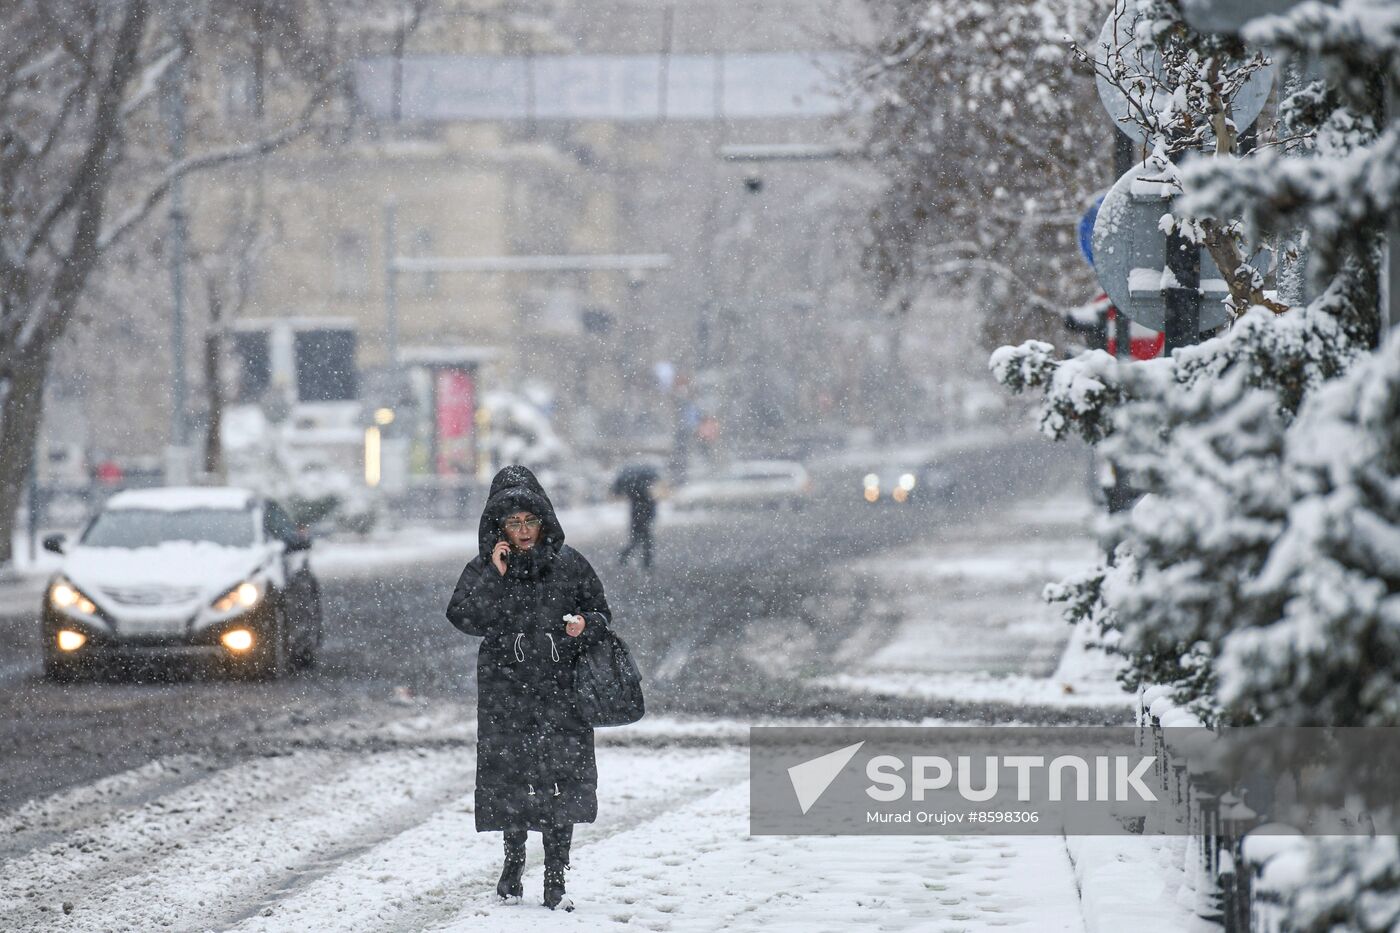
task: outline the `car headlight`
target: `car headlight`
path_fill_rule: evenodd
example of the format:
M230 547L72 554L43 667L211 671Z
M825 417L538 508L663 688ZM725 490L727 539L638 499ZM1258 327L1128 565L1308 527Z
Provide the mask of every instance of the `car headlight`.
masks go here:
M907 492L912 490L916 484L916 477L911 473L904 473L899 479L898 483L899 487Z
M58 610L90 616L96 615L96 606L90 599L65 578L59 577L51 585L48 592L48 600L51 606Z
M219 613L228 613L246 610L257 604L263 596L263 588L258 584L252 581L244 581L230 589L212 603L212 608Z

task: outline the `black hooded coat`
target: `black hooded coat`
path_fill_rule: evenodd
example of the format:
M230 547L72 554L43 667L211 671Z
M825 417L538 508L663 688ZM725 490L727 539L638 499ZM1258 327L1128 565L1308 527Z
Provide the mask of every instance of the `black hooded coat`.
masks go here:
M479 526L479 551L462 572L447 609L447 619L462 632L483 637L478 654L478 739L475 822L478 832L530 829L593 821L597 811L597 775L592 728L579 716L573 697L572 665L579 652L605 633L612 618L600 580L586 558L564 543L564 534L551 503L535 476L523 466L508 466L494 478ZM529 511L542 519L539 544L507 561L508 573L502 577L490 560L491 550L503 538L502 519L517 511ZM576 613L585 617L585 630L577 639L567 636L563 616Z

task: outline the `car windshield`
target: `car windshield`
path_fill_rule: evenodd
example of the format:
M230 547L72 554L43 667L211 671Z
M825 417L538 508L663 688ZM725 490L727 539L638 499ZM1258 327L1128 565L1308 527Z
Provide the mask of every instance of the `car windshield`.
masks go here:
M173 541L209 542L227 547L249 547L256 541L256 530L252 511L246 510L216 509L161 510L153 509L115 509L101 513L83 536L82 545L93 547L136 548L154 546Z

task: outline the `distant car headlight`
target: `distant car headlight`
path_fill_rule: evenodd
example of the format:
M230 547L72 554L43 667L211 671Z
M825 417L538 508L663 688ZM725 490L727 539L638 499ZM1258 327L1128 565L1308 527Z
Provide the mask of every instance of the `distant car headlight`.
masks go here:
M59 610L93 617L97 612L95 604L79 590L68 580L60 577L51 584L48 594L48 598L50 605Z
M913 489L916 484L916 477L911 473L904 473L899 479L898 486L907 492Z
M220 613L228 613L246 610L257 604L263 596L263 588L253 581L244 581L229 590L211 604L213 609Z
M873 503L877 501L880 495L879 480L878 474L874 473L870 473L865 476L863 480L864 489L863 496L866 501Z

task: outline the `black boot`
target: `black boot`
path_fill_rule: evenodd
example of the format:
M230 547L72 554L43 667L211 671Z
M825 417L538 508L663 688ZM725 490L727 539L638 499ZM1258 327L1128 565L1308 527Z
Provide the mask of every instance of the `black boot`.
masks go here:
M544 904L551 909L574 910L573 901L565 894L565 871L569 866L569 857L572 835L572 824L550 828L544 833L545 857L544 888Z
M523 896L522 877L526 861L526 830L509 830L504 833L504 844L505 854L504 867L497 888L498 895L508 903L519 903Z

